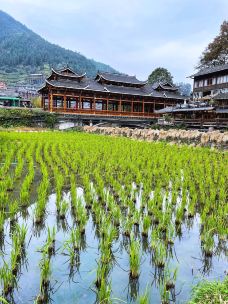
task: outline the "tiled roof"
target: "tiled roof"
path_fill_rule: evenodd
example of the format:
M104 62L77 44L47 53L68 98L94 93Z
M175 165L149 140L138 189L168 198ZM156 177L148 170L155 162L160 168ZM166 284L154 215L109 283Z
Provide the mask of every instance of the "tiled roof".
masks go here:
M48 84L56 88L63 88L75 90L95 91L96 92L109 93L125 95L131 95L133 96L167 98L175 99L184 100L184 97L177 92L168 91L164 89L165 90L155 90L153 85L146 83L141 82L134 76L123 75L119 74L101 73L94 79L88 78L83 75L75 75L71 76L62 74L62 72L57 72L54 70L52 70L52 74L48 79L47 77L46 84L39 90L42 91ZM103 83L99 82L101 75L104 75L113 84ZM121 82L126 85L118 85L114 82ZM53 75L57 76L57 80L55 76L54 78ZM128 85L131 81L131 86ZM134 87L132 84L136 84Z
M57 70L52 69L52 73L49 78L53 75L53 73L59 76L71 78L81 78L85 77L86 73L85 73L81 75L78 74L73 72L69 74L67 74L65 70L55 71Z
M157 91L153 89L151 85L146 85L142 87L138 88L134 87L130 87L114 85L101 84L94 80L88 78L84 78L79 82L72 79L56 80L47 80L46 83L54 87L59 88L65 88L79 90L93 91L111 93L121 94L126 95L130 95L141 96L170 98L183 100L185 98L179 94L172 92L168 92Z
M196 73L189 77L194 77L210 74L217 72L223 71L227 70L228 72L228 64L223 64L225 65L220 65L211 67L209 68L203 69Z
M214 107L209 106L207 107L191 107L187 108L189 107L183 108L173 107L169 107L159 110L155 111L155 113L163 114L168 113L182 112L203 111L210 111L214 109Z
M226 93L221 93L215 96L214 99L217 100L228 100L228 92Z
M100 78L98 77L102 78L107 81L114 82L137 85L144 85L148 82L144 81L141 81L136 78L136 76L131 76L123 74L113 73L102 72L98 72L96 79Z

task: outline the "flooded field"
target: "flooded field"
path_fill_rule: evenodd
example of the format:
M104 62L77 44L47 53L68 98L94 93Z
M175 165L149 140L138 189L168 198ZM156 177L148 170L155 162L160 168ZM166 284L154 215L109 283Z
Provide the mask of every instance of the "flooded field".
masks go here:
M205 278L210 280L224 278L228 267L227 256L227 154L221 151L157 143L140 142L122 138L114 138L91 134L54 132L21 134L13 133L0 133L0 244L1 248L0 267L0 281L2 297L10 303L168 303L187 303L193 285Z

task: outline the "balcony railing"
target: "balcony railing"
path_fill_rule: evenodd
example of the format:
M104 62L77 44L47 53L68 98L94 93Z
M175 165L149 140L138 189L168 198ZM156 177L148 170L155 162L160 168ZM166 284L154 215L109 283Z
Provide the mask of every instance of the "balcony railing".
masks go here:
M80 109L68 108L64 109L63 107L59 108L53 107L52 110L53 112L62 113L77 114L88 115L107 116L121 116L119 117L125 116L136 117L140 117L157 118L161 116L158 114L153 113L149 112L134 112L126 111L104 110L84 109Z

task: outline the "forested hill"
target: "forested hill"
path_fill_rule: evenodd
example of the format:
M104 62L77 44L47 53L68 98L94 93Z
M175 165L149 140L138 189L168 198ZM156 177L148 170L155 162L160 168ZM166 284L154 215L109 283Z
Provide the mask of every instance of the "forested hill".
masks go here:
M25 79L27 74L41 72L49 73L51 67L60 68L64 65L68 64L79 73L86 72L88 76L94 76L98 70L108 71L110 72L115 70L109 66L87 58L79 53L68 50L54 44L50 43L4 12L0 10L0 80L6 80L7 82L22 81L24 77Z

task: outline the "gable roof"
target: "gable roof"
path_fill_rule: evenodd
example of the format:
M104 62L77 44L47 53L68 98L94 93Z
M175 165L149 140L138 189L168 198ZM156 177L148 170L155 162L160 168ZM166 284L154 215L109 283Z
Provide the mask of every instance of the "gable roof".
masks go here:
M199 76L201 76L214 73L217 72L223 71L227 70L228 72L228 64L223 64L225 65L219 65L211 67L204 69L201 70L194 74L188 77L193 78Z
M52 72L50 76L46 79L51 79L52 76L55 75L65 78L79 79L85 77L86 73L82 74L83 75L76 74L78 73L73 72L69 74L66 73L64 69L64 72L63 70L59 70L57 71L52 68Z
M224 93L219 93L218 95L214 96L214 99L217 100L228 100L228 92Z
M144 85L148 82L144 81L141 81L136 78L136 76L131 76L123 74L113 73L102 72L98 72L98 73L95 79L99 81L101 79L102 79L109 82L122 83L130 85Z
M164 83L158 82L154 82L156 83L152 84L153 89L156 90L161 89L165 91L178 91L178 88L176 87L172 84L168 82L162 82Z
M153 85L143 82L139 81L135 76L130 76L121 74L101 73L96 75L98 76L94 79L88 78L84 75L86 74L80 75L76 74L72 75L66 75L61 73L64 73L60 71L56 71L52 69L52 73L50 77L47 78L44 86L38 91L41 92L49 87L57 88L62 89L77 90L90 91L115 94L137 96L143 97L168 98L175 99L184 100L184 97L179 94L176 90L171 84L165 83L168 88L167 90L162 89L160 90L155 90ZM110 79L106 82L101 82L100 79L102 77L107 77L104 79ZM119 85L120 82L129 84L131 85ZM133 86L132 83L137 83Z

